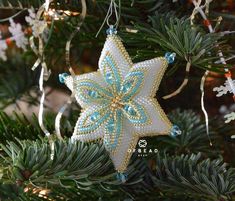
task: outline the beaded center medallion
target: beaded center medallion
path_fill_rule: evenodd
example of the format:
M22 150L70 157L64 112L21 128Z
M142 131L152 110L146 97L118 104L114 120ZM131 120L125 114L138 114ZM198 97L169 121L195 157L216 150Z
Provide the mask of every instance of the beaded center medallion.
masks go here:
M148 136L165 135L169 134L172 130L172 125L156 100L155 95L168 64L168 60L163 57L157 58L134 64L132 62L119 37L115 34L109 34L104 45L99 61L99 71L77 76L67 76L63 78L63 82L67 85L74 94L77 101L83 109L74 129L73 140L78 140L86 142L102 138L106 148L109 153L115 167L118 172L124 172L128 165L129 160L132 154L129 150L134 149L140 137Z

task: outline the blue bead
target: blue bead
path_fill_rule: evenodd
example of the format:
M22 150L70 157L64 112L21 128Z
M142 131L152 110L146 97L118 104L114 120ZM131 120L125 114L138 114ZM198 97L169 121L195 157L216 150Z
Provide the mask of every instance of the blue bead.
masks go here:
M130 81L126 83L121 87L121 91L125 93L131 88L132 84L132 81L131 83Z
M133 108L129 108L128 113L129 111L129 114L133 116L137 114L136 113L134 109Z
M175 59L176 55L175 53L167 52L165 55L165 57L169 64L173 63Z
M125 111L129 114L133 116L137 114L136 113L135 111L131 106L125 105L124 108Z
M114 130L114 124L108 124L107 127L109 133L112 133Z
M117 34L117 32L116 28L112 25L106 30L106 34L109 35Z
M127 113L130 106L126 105L125 104L124 109Z
M88 94L89 96L93 98L97 98L98 97L98 93L96 91L90 90L89 89Z
M59 74L59 79L60 83L64 84L63 83L65 82L65 78L70 75L67 73L61 73L63 74Z
M114 123L114 119L112 119L108 122L107 127L107 129L109 133L112 133L114 130L115 124Z
M172 137L177 137L175 136L181 135L182 132L177 125L173 125L173 126L170 133Z
M96 112L92 114L90 118L90 120L94 122L95 121L99 118L100 115L99 112Z
M122 182L123 183L125 183L127 180L127 174L123 173L117 173L116 177L117 179L118 180Z
M106 80L109 84L113 84L113 78L112 73L108 72L107 74L106 72Z

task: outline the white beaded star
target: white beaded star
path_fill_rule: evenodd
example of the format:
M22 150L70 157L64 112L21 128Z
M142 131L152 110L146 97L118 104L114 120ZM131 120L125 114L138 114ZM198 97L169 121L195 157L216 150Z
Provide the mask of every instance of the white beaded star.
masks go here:
M163 57L157 58L134 64L132 62L119 37L113 33L108 36L99 60L99 71L77 76L64 76L63 80L74 94L77 101L83 109L75 127L72 139L86 142L102 138L106 148L109 152L115 167L118 172L125 172L130 158L132 154L131 150L135 148L139 138L146 136L168 135L172 130L172 125L155 98L155 95L168 64L167 59Z

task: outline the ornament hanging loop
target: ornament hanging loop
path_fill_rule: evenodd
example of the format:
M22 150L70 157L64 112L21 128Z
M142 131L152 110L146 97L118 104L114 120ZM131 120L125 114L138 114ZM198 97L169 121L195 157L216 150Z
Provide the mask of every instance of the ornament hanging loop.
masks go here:
M121 0L118 0L118 4L117 6L116 0L111 0L110 3L106 16L101 26L96 35L97 38L99 34L103 27L105 23L109 26L109 29L108 28L107 33L108 35L108 30L113 30L117 30L119 23L120 19L121 7ZM110 20L113 15L113 13L114 13L116 20L114 24L110 23Z
M120 17L118 13L118 6L115 1L116 0L111 0L111 1L108 13L106 14L108 14L106 22L109 27L113 26L115 28L119 27L118 26ZM113 14L113 9L114 11L114 12L116 20L115 24L111 25L113 24L110 24L110 18L111 18Z

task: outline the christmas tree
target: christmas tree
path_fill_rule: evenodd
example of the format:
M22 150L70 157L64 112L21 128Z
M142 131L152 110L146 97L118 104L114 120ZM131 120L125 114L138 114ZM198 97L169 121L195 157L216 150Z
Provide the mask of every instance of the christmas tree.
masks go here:
M235 118L234 108L235 86L233 81L235 17L235 2L231 0L224 1L220 0L104 0L0 0L0 200L95 200L104 201L165 200L196 201L201 200L216 201L235 200L234 122ZM131 139L127 137L132 128L143 131L143 135ZM115 152L124 154L125 166L119 167L120 156ZM155 102L157 110L151 109L151 102ZM131 146L125 147L129 139ZM149 120L152 126L147 128Z

